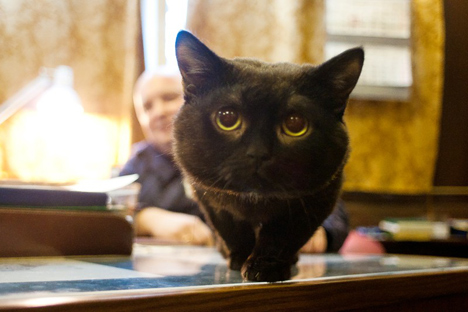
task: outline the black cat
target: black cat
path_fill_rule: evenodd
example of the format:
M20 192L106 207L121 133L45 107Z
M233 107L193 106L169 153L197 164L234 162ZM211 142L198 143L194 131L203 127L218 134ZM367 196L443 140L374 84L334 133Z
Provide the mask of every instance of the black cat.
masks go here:
M244 279L255 281L275 281L289 279L291 275L291 266L298 261L298 250L302 247L331 212L340 193L343 169L348 155L348 135L342 119L349 95L357 82L363 65L364 53L361 48L351 49L317 67L284 63L271 64L251 59L226 59L218 56L190 33L181 30L176 41L176 54L184 85L185 102L174 122L174 145L175 159L192 185L195 197L216 235L219 249L229 261L229 268L242 271Z

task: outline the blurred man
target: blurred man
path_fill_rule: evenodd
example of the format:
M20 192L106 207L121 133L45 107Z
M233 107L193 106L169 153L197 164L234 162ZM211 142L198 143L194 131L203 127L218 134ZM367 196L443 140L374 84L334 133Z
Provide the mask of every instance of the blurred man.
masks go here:
M213 245L213 239L210 229L202 220L202 216L196 204L185 196L181 173L173 163L171 153L172 131L172 121L175 114L183 103L183 94L181 78L177 68L173 69L165 67L161 67L156 70L144 72L137 81L134 88L134 103L136 114L145 136L145 141L134 144L131 158L125 165L120 174L124 175L136 173L140 175L138 181L141 185L138 210L135 219L136 234L171 240L184 243L203 245Z

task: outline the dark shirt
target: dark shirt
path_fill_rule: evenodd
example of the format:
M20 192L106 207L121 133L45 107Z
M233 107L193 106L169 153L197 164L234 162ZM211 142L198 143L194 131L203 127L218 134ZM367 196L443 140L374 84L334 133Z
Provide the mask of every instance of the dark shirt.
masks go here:
M327 239L327 252L336 252L340 249L344 242L349 232L349 217L346 209L345 204L341 199L339 199L331 215L324 221L322 225L326 231Z
M180 172L172 160L168 156L161 153L152 145L147 142L138 142L133 147L133 155L123 168L119 175L139 174L138 182L142 185L139 196L139 210L148 207L159 207L170 211L190 214L198 216L204 220L203 216L196 203L186 197L182 181L182 177ZM339 200L332 214L322 224L326 231L328 243L327 252L335 252L339 250L347 236L349 230L348 215L343 201Z
M138 202L139 200L137 211L147 207L156 207L165 209L170 211L190 214L199 216L203 219L202 215L196 203L185 196L181 173L170 158L166 155L160 152L152 145L146 142L139 142L134 145L132 153L133 155L125 165L119 175L139 174L139 177L137 181L141 186Z

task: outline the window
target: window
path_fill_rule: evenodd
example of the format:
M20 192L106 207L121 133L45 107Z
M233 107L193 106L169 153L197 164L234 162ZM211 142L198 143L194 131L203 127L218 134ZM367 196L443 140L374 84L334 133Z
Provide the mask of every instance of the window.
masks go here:
M411 34L411 23L410 0L326 0L326 24L327 32L326 55L327 59L347 49L357 46L364 46L366 54L366 58L363 70L357 86L353 92L352 97L376 100L408 100L412 83L410 42Z
M175 39L177 34L181 29L185 29L187 12L187 0L143 0L141 3L143 39L145 62L146 68L153 68L159 65L167 64L172 65L176 65L175 48Z

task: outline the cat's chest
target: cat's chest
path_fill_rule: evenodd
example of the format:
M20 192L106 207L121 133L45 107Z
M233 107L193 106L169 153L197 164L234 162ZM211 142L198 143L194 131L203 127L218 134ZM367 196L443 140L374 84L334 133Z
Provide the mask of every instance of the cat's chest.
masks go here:
M200 185L194 187L194 196L201 205L202 209L207 207L212 211L228 211L235 219L246 220L253 223L264 223L274 219L287 218L292 214L303 214L309 218L315 219L318 217L327 215L331 212L340 192L341 179L337 178L332 180L326 187L319 191L301 196L264 196L253 193L247 193L241 194L235 193L223 192L206 188Z
M203 206L215 211L228 211L235 219L246 220L252 223L264 223L274 219L280 218L296 211L312 210L313 202L309 197L305 202L302 198L291 198L287 199L275 198L269 198L253 193L238 195L217 192L217 191L206 190L201 191L200 188L195 194L198 200Z
M195 196L200 203L204 206L208 206L211 210L218 211L223 210L227 211L236 218L244 220L247 219L253 222L266 222L274 216L282 213L284 204L281 200L270 200L256 194L252 193L248 195L242 195L242 196L203 189L196 189Z

